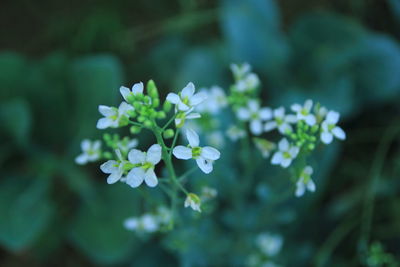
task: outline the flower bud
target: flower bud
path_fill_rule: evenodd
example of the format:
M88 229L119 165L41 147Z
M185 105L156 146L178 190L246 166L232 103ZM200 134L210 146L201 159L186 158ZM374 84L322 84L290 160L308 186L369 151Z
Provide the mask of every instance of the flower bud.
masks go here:
M103 155L104 158L109 160L113 158L113 157L112 153L108 152L104 152Z
M153 98L152 106L154 107L158 107L160 105L160 101L159 98Z
M144 126L149 128L153 126L153 122L149 120L145 120L144 122Z
M146 117L145 117L141 115L137 118L138 122L143 123L146 119Z
M130 132L133 134L138 134L140 133L142 128L138 126L131 126L130 128Z
M172 104L168 101L165 101L163 105L163 108L164 112L168 113L171 109L172 108Z
M174 130L172 129L166 129L168 130L164 131L163 135L165 139L168 139L173 137L174 135Z
M147 92L150 97L154 99L158 98L159 96L157 88L153 80L149 80L147 84Z
M201 212L201 207L200 209L201 204L201 200L200 199L197 195L193 193L189 193L188 195L187 193L187 197L184 203L184 207L190 207L194 210L200 212Z
M162 119L166 118L166 115L164 111L159 111L157 114L157 119Z

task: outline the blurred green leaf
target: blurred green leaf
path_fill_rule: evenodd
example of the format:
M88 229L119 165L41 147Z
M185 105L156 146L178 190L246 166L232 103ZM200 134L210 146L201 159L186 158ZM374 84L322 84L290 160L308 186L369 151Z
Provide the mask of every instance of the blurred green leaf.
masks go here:
M18 92L21 87L24 79L22 78L26 76L27 63L24 57L16 53L8 52L2 52L0 55L0 99L4 99L5 97L14 96Z
M8 249L12 251L19 251L27 248L34 243L47 226L53 213L53 207L48 197L48 180L39 177L32 180L20 177L13 177L3 181L0 185L0 242Z

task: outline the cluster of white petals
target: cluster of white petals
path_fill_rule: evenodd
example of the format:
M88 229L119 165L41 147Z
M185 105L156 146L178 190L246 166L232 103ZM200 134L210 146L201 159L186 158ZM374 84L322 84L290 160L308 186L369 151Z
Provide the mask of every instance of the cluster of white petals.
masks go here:
M248 103L247 107L242 107L237 110L237 116L239 120L245 121L249 121L250 123L250 130L253 134L258 135L260 135L263 131L263 121L266 121L272 118L272 111L270 108L266 107L261 108L258 101L254 100L250 100Z
M127 119L129 116L127 112L135 110L132 106L125 102L123 102L119 105L118 109L114 107L104 106L106 105L100 105L98 109L99 111L104 117L99 119L97 123L97 127L98 129L115 128L119 127L122 119Z
M75 162L78 164L82 165L91 162L97 161L101 156L101 141L97 140L93 142L87 139L86 139L81 142L81 144L82 154L81 154L75 158Z
M313 168L310 166L306 166L302 171L298 180L296 184L296 189L295 194L297 197L301 197L305 192L307 190L311 192L315 192L316 188L315 184L311 178L311 176L313 173Z
M278 144L278 150L273 156L271 162L271 164L276 165L280 165L284 168L287 168L291 163L297 156L300 150L300 148L294 145L290 144L286 138L283 138Z

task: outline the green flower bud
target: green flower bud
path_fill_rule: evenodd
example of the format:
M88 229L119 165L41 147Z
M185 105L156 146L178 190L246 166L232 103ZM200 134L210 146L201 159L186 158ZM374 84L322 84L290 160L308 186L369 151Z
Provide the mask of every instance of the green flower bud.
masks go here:
M142 128L138 126L131 126L130 128L130 132L133 134L138 134L140 133Z
M141 115L137 118L138 122L143 123L146 119L146 117Z
M134 110L129 110L127 113L129 116L130 117L134 118L134 116L135 118L137 114L136 113Z
M153 126L153 122L149 120L145 120L144 122L144 126L149 128Z
M172 108L172 104L168 101L165 101L163 105L163 108L164 112L168 113L171 109Z
M160 105L160 101L159 98L153 98L152 106L154 107L158 107Z
M315 145L313 144L309 144L308 147L309 150L314 150L315 149Z
M142 103L138 101L134 101L136 102L133 102L133 106L135 109L136 110L140 110L142 106Z
M105 142L107 142L111 140L111 135L107 133L103 135L103 140L104 138Z
M159 96L157 88L153 80L149 80L147 84L147 92L150 97L154 99L158 98Z
M172 129L166 129L168 130L164 131L163 135L165 139L168 139L173 137L174 135L174 130Z
M104 152L103 155L104 158L109 160L113 158L113 157L112 153L108 152Z
M159 111L157 114L157 119L162 119L166 118L166 113L163 111Z
M148 96L144 96L144 100L145 104L150 104L151 102L151 98Z

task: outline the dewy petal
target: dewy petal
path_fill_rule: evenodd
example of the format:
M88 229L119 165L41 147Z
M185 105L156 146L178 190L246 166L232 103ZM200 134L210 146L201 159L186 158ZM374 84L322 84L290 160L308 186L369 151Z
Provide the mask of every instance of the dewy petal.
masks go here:
M267 122L264 126L264 131L266 131L267 132L272 130L276 128L277 126L277 125L276 121L269 121L271 122Z
M194 95L190 98L189 102L191 106L195 106L201 103L207 99L207 93L203 92L200 92Z
M284 138L279 142L278 146L280 151L285 151L289 150L289 143L287 139L285 138Z
M86 151L90 150L91 146L91 144L90 140L86 139L84 139L81 143L81 147L82 151Z
M285 114L285 109L284 107L280 107L278 108L273 111L275 119L276 118L283 118Z
M331 143L333 139L333 135L331 133L327 132L322 132L321 135L321 141L326 144L330 144Z
M185 86L187 87L183 88L181 94L182 98L187 98L185 97L191 98L193 95L195 91L194 83L190 82Z
M181 101L178 95L174 93L169 93L166 98L167 100L168 101L173 104L177 104Z
M185 160L193 158L192 157L192 149L189 148L184 146L176 146L173 150L173 154L176 158Z
M299 104L293 104L291 107L292 111L297 112L299 112L302 108L303 107Z
M337 126L332 129L332 134L337 138L341 140L345 140L346 139L346 135L342 128L341 128Z
M110 119L106 118L100 118L97 123L96 127L99 129L105 129L111 126L113 123Z
M202 157L200 157L196 159L196 162L198 166L204 173L209 174L211 171L212 173L213 167L212 162L207 160Z
M120 88L120 92L124 99L127 101L128 96L132 93L131 92L130 89L124 86L121 86Z
M205 158L205 159L212 160L216 160L220 158L220 152L216 149L212 147L208 146L204 147L203 147L201 151L201 156Z
M147 152L146 161L151 163L154 165L160 162L161 158L161 150L162 150L160 145L158 144L154 144L149 148Z
M107 174L109 174L117 171L119 163L117 161L113 160L110 160L104 163L100 166L101 171Z
M245 108L239 108L237 112L237 116L240 120L244 120L245 121L249 119L251 114L250 114L249 110L248 110Z
M333 111L329 111L326 117L326 122L327 120L328 124L334 124L334 125L339 121L340 115L338 112Z
M141 82L137 83L135 83L132 87L132 93L136 95L136 94L143 93L143 83Z
M310 111L312 107L313 103L313 101L309 99L307 100L306 100L304 104L304 108L308 111Z
M260 135L261 134L263 129L261 120L252 120L250 123L250 129L252 133L256 135Z
M111 107L103 105L99 105L98 109L100 113L104 116L110 116L115 115L115 110Z
M133 149L129 152L128 156L128 160L133 164L143 164L145 161L146 157L145 153L141 151L136 149Z
M260 118L263 120L268 120L272 118L272 111L271 109L266 107L267 108L261 108L259 114Z
M107 183L109 184L113 184L120 180L122 176L123 172L124 171L120 168L117 169L117 170L109 175L107 179Z
M307 124L311 126L315 125L316 121L316 119L314 115L310 114L306 116L305 120Z
M158 180L155 173L153 169L149 169L145 174L144 179L145 183L150 187L154 187L157 186L158 182Z
M132 187L135 188L141 185L144 180L145 174L144 170L140 167L135 167L137 168L134 168L130 171L129 172L127 176L127 179L126 183Z
M186 134L187 139L191 147L198 147L199 145L199 137L197 133L191 129L187 129Z
M279 151L275 153L274 154L271 160L271 164L276 165L280 164L281 163L283 159L283 155L282 152Z
M89 158L87 154L83 153L85 154L82 154L78 156L75 158L75 162L80 165L82 165L87 163Z

